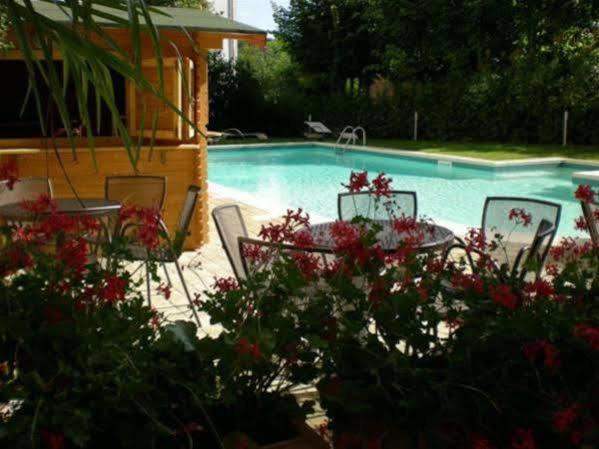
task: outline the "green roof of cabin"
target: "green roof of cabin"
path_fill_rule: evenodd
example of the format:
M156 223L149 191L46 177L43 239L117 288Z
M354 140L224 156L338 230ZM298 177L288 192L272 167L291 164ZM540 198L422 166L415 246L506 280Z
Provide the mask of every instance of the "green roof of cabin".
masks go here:
M210 12L192 8L162 7L152 7L152 20L154 25L159 28L170 29L179 29L184 28L189 31L197 31L242 34L267 34L263 30L232 20ZM128 27L128 12L100 5L93 5L100 15L95 15L95 20L98 24L109 27ZM33 1L34 8L37 12L54 21L67 24L71 22L70 7L61 7L53 3L38 1Z

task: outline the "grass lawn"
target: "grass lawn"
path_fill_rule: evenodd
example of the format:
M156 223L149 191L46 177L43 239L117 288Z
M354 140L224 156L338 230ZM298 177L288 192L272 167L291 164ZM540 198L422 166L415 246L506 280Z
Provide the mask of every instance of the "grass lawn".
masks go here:
M544 157L566 157L580 159L599 159L599 146L577 146L573 145L564 147L559 145L525 144L507 144L493 143L459 142L413 141L390 139L370 139L367 145L406 150L470 157L493 160L522 159Z
M511 144L476 142L451 142L429 141L417 141L394 139L369 139L367 144L371 146L431 153L439 153L449 155L470 157L491 160L500 160L548 157L566 157L578 159L592 159L599 160L599 146L580 146L572 145L564 147L560 145L526 144ZM219 144L281 143L306 141L302 136L297 138L271 138L267 141L259 141L255 139L230 139L222 140Z

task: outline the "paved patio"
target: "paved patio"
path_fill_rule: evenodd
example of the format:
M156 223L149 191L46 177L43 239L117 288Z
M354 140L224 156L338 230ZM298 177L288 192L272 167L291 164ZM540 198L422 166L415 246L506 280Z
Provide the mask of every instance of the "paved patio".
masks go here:
M209 223L209 242L196 252L187 252L182 255L181 262L185 278L192 295L200 294L213 285L215 277L234 276L225 253L221 245L219 237L211 217ZM157 292L158 284L152 283L152 305L169 321L193 318L188 308L188 303L174 265L169 263L168 269L173 285L171 298L167 300ZM209 210L224 204L237 204L241 209L250 236L257 236L261 226L279 218L277 214L242 203L237 200L226 197L211 189L209 196ZM202 331L211 334L219 332L219 327L210 326L208 315L200 314L202 325ZM159 270L161 277L165 281L164 271ZM139 274L143 276L143 270L139 270Z

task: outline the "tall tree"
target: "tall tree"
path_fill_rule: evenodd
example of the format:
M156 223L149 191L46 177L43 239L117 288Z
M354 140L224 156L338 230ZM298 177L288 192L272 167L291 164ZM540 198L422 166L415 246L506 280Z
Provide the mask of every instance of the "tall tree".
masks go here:
M274 18L280 30L275 35L284 42L293 59L301 65L307 73L311 74L321 86L325 86L332 91L337 91L343 88L347 79L358 79L364 84L373 77L372 66L374 62L372 49L373 36L368 18L371 1L367 0L291 0L289 8L275 7Z

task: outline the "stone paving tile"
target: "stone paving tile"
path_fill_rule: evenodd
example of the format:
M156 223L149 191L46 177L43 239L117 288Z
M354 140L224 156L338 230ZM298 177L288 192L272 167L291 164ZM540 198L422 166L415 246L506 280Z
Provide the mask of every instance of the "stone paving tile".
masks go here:
M184 277L192 296L200 295L212 286L215 277L222 277L233 276L233 272L222 246L213 222L210 217L209 226L208 242L198 251L185 252L181 257L180 263L183 268ZM167 300L159 295L157 291L158 283L151 282L151 303L164 317L167 322L182 319L192 319L192 315L188 307L188 301L186 297L174 264L168 264L167 269L173 285L171 298ZM262 225L279 218L268 211L246 204L241 203L234 199L220 196L210 191L209 202L209 210L224 204L235 204L239 205L250 236L255 238ZM205 332L212 335L220 331L217 326L209 326L209 318L203 314L200 318L202 325L206 325ZM166 277L161 267L159 273L162 282L166 282ZM144 277L144 272L141 268L136 274ZM137 263L133 269L137 268Z

